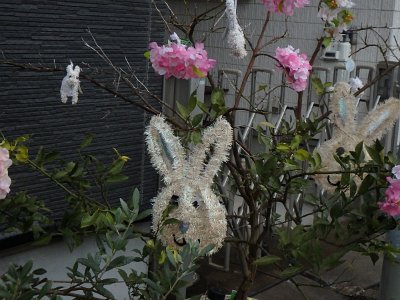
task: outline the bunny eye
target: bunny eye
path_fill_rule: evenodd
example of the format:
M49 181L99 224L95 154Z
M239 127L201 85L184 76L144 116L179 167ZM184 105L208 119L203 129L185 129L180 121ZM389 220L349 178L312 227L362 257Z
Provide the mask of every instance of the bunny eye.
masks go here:
M172 195L172 196L169 202L170 205L178 206L178 204L179 196L175 195Z
M203 162L204 164L204 169L207 166L212 156L214 155L215 151L215 144L210 144L209 148L207 150L209 151L206 151L206 156Z
M345 153L345 149L342 147L340 147L336 149L336 154L339 155L339 156L344 154Z
M198 208L199 206L199 205L198 201L193 201L192 204L194 208Z

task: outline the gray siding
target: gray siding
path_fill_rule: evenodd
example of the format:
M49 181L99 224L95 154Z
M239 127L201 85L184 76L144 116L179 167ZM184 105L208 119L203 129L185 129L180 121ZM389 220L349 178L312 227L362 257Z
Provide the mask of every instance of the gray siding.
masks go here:
M115 157L112 148L116 147L123 154L131 157L126 172L130 180L115 187L111 195L112 202L117 204L119 197L127 199L134 186L140 188L142 195L142 206L148 206L158 187L157 175L151 166L145 148L143 133L149 115L139 109L127 104L94 86L89 82L80 80L83 92L77 105L61 104L59 90L65 72L51 73L35 73L7 66L0 66L0 127L3 134L10 139L25 134L33 134L30 144L33 156L41 144L49 150L59 150L68 160L76 157L80 142L87 133L94 133L96 137L93 144L88 150L109 162ZM151 90L160 96L162 89L162 78L153 73L143 56L150 41L161 41L164 35L163 26L150 1L92 0L45 1L41 0L22 1L14 0L1 0L0 5L0 49L6 58L25 63L49 65L65 68L70 59L85 71L85 64L107 70L100 58L83 44L82 38L90 42L90 37L86 31L89 28L101 46L117 66L126 66L125 55L136 72L137 76L150 86ZM57 219L61 216L65 208L63 193L46 179L27 171L26 167L14 166L10 170L10 175L13 180L11 190L26 189L47 202ZM114 79L110 72L97 78L111 86ZM121 87L119 91L135 99L127 90Z

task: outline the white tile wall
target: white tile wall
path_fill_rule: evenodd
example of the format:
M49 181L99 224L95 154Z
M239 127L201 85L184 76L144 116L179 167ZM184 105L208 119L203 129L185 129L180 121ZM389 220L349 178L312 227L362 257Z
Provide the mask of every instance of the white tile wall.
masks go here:
M317 16L317 8L318 0L312 0L310 5L302 9L296 10L294 16L286 18L281 14L273 14L264 40L269 41L272 37L281 36L287 28L287 37L265 48L266 53L273 54L277 46L285 47L289 44L310 56L313 52L316 44L316 37L323 35L323 23ZM377 25L400 26L400 0L353 0L357 5L353 10L356 16L353 26L358 27L370 25ZM255 43L266 15L265 9L259 0L238 0L238 15L240 24L244 27L245 32L251 42ZM206 40L206 47L210 57L217 59L219 69L228 68L238 69L244 72L249 59L239 60L229 55L229 51L226 47L223 37L223 29ZM382 61L382 56L375 47L371 47L353 56L358 65L368 65L375 66L377 61ZM199 12L221 3L217 1L200 1L191 1L189 5L192 12L195 6ZM274 68L274 62L269 57L259 57L256 61L256 67L267 68ZM198 29L200 33L196 37L200 37L212 27L215 20L213 19L200 25ZM182 16L184 12L182 1L174 0L171 5L178 15ZM295 102L296 94L286 88L285 97L285 102L292 106ZM281 74L278 70L273 78L274 84L280 84ZM224 27L226 19L222 18L215 27ZM358 38L360 47L365 34L361 32ZM377 37L369 34L368 41L376 41ZM328 64L317 59L315 66ZM279 89L272 98L279 99ZM384 36L389 36L386 30L380 30ZM246 88L246 95L250 94L250 90ZM242 106L248 107L244 100ZM395 32L399 37L400 42L400 32Z

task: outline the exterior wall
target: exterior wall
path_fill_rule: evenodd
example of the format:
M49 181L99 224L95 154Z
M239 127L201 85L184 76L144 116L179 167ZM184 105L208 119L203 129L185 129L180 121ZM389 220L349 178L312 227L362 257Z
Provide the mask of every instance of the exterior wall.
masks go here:
M120 153L131 158L125 173L131 178L122 184L116 185L110 192L111 203L119 203L119 198L128 199L134 187L140 188L143 208L150 206L150 199L156 194L158 187L158 176L151 165L146 152L143 134L149 115L97 88L89 82L81 80L81 86L84 94L80 95L78 104L73 106L69 103L63 105L60 101L60 88L65 72L53 73L36 73L0 64L0 130L8 139L27 134L32 134L30 145L32 158L41 144L47 149L60 151L64 160L76 160L78 147L86 134L92 133L96 135L93 144L86 150L106 162L111 162L115 155L112 148L117 148ZM150 41L161 41L164 36L163 25L150 0L117 0L111 1L76 0L60 1L32 0L1 0L0 5L0 50L4 58L23 63L41 64L65 68L71 60L87 73L86 64L109 72L102 60L82 43L82 38L90 43L92 37L85 31L89 29L116 66L126 67L126 58L137 74L157 96L162 94L162 78L150 70L148 62L143 57ZM61 280L65 279L66 269L75 259L96 251L95 241L90 238L71 254L63 242L54 242L48 246L39 248L24 246L0 252L0 275L11 262L22 264L32 258L36 267L45 267L49 272L47 277ZM56 220L60 219L66 207L63 193L54 184L23 167L14 165L8 170L13 181L11 191L25 190L46 202ZM97 77L101 82L111 85L115 79L110 72ZM128 299L126 291L115 285L113 290L117 299ZM128 249L142 247L142 241L134 239ZM128 266L146 272L146 268L138 263ZM118 91L133 98L129 90L120 87ZM8 240L0 243L9 247Z
M266 52L273 55L277 46L285 47L289 44L305 53L310 57L316 45L316 38L323 35L323 23L317 16L317 10L318 0L312 0L310 5L301 9L297 9L294 15L286 20L284 14L272 14L270 23L268 27L265 39L267 41L274 37L281 36L287 29L286 38L266 47ZM369 25L379 25L398 26L400 14L400 2L393 0L355 0L356 5L354 11L356 17L352 27L359 27ZM215 27L222 28L208 37L207 33L217 19L212 19L199 27L200 33L197 38L207 36L206 47L210 57L215 58L218 62L217 69L223 69L228 68L243 71L248 62L248 58L240 60L230 56L223 39L224 35L225 18L222 18ZM247 36L254 45L261 27L266 15L265 9L259 0L239 0L237 9L239 20ZM370 48L365 51L355 55L354 59L357 65L363 65L375 67L377 62L383 59L376 48ZM217 5L217 1L196 1L195 6L191 3L190 8L192 12L196 10L200 12ZM255 67L274 69L274 63L271 58L264 56L259 56L256 61ZM283 98L284 103L290 106L295 104L296 94L287 88ZM186 13L181 1L173 1L173 10L181 17ZM279 109L280 88L271 97L271 106ZM331 68L335 65L343 66L343 63L327 63L317 58L315 65ZM277 71L272 77L273 87L281 82L281 72ZM245 124L249 114L241 113L240 124ZM364 33L359 33L358 38L358 45L361 46ZM363 98L368 98L373 95L373 91L367 91ZM242 107L248 107L247 101L242 101ZM384 35L388 37L388 31L382 31ZM246 95L251 94L248 89ZM360 74L364 78L366 74ZM264 81L257 84L265 84ZM217 71L213 71L215 76Z
M89 82L81 80L81 85L83 92L77 105L65 104L60 103L60 84L66 72L50 73L36 73L2 65L0 69L0 127L3 134L10 139L23 134L33 134L30 145L31 156L34 156L40 144L49 150L58 150L66 160L76 158L80 143L88 132L96 135L93 145L87 150L110 163L115 156L112 147L118 148L119 152L130 157L126 173L131 179L121 184L115 185L110 194L111 203L119 203L119 197L127 199L135 186L141 190L143 206L149 206L150 199L155 195L158 185L158 178L150 163L146 153L143 132L149 116L141 110L123 102L98 88ZM86 64L106 71L111 71L95 53L83 44L82 39L91 42L91 36L86 32L88 28L117 67L127 67L125 57L136 71L136 75L149 85L151 90L160 96L162 92L162 78L149 71L149 65L143 56L150 41L163 39L163 25L150 0L117 0L113 1L71 0L66 1L26 0L2 0L0 4L0 49L5 58L22 63L41 64L65 68L71 60L87 73ZM11 191L24 189L46 201L52 210L54 218L60 218L65 209L64 193L48 180L17 166L10 168L10 175L13 180ZM111 85L116 81L111 72L96 76L103 83ZM125 89L121 85L118 91L133 98L129 90Z

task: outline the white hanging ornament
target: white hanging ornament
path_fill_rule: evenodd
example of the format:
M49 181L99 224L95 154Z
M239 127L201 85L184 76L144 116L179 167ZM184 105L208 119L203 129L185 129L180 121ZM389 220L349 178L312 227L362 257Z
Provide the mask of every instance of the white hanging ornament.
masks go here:
M67 75L63 78L60 91L62 103L66 103L68 99L68 97L72 97L72 104L77 104L78 100L78 96L79 92L82 93L80 86L79 75L81 70L79 66L75 66L75 69L72 62L72 60L68 66L66 67Z
M244 58L247 54L245 47L246 42L243 31L239 24L237 19L236 8L236 0L226 0L226 5L227 27L227 33L226 38L228 46L232 49L232 55L240 59Z

